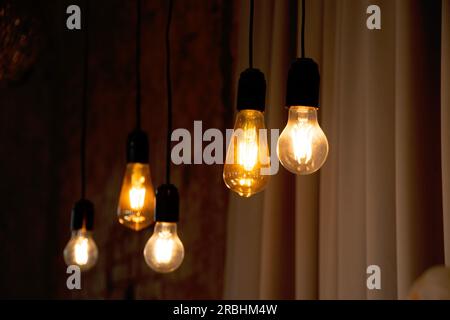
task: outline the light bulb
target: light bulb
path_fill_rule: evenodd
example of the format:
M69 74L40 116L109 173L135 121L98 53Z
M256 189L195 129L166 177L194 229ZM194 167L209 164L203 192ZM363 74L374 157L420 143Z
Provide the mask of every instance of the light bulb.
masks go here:
M145 262L155 271L162 273L167 273L176 270L182 263L184 256L184 247L177 234L177 224L173 222L156 222L153 234L147 242L144 251Z
M125 226L137 231L138 231L150 225L153 220L155 198L153 186L151 182L150 169L148 164L142 163L128 163L126 169L122 185L117 212L118 214L119 222Z
M98 250L95 242L92 237L92 233L83 229L72 231L72 235L64 250L64 257L66 265L75 265L79 266L81 271L86 271L93 267L96 264L98 256Z
M299 106L294 106L289 108L289 117L287 125L280 136L277 145L277 151L278 157L282 165L288 170L293 173L303 175L310 174L321 168L327 158L328 150L328 142L326 137L319 125L317 119L317 108L313 107Z
M269 169L270 165L270 156L266 136L260 136L265 133L259 130L265 129L264 116L262 111L245 109L240 111L237 116L233 134L228 148L223 173L224 182L233 191L244 197L249 197L258 192L262 191L267 185L269 178L268 171L265 175L262 169Z

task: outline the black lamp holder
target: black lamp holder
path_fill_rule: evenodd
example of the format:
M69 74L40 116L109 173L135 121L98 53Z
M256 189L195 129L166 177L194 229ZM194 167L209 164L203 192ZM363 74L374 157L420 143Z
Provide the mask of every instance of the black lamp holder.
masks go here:
M128 135L126 152L127 158L127 163L148 163L149 159L149 146L147 134L143 131L139 129L136 129Z
M241 73L239 78L237 100L237 109L238 111L249 109L264 112L265 108L266 83L264 75L259 69L253 68L248 68Z
M177 188L172 184L163 184L157 188L156 195L155 218L155 222L173 222L175 223L179 221L179 194Z
M286 93L286 107L288 108L292 106L308 106L318 108L319 106L319 97L320 77L318 64L313 59L305 57L305 31L306 1L302 0L301 4L302 6L301 35L301 58L297 58L291 65L288 74Z
M94 206L92 202L86 199L82 199L77 201L74 206L72 210L71 223L71 230L74 231L79 230L83 228L88 231L93 231L94 215Z
M318 65L312 58L298 58L291 64L288 75L286 94L286 107L297 106L309 106L319 108L319 96L320 78Z

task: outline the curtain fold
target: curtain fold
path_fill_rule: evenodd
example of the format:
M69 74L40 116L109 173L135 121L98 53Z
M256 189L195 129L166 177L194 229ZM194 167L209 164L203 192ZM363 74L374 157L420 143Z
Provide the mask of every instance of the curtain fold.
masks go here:
M395 115L395 136L396 150L395 154L397 257L397 272L398 294L400 298L405 298L412 283L428 266L443 263L442 196L441 179L440 136L440 77L441 5L439 1L430 2L401 0L396 2L396 38Z
M291 279L295 279L295 224L295 179L288 173L281 170L278 174L270 177L270 182L263 195L263 209L261 213L263 218L263 225L261 241L262 248L261 253L261 268L260 281L261 285L259 295L260 299L292 299L295 291L295 281L278 281L278 279L286 277ZM290 23L290 19L286 19L286 15L293 9L287 1L272 1L273 28L270 36L270 40L265 48L271 52L271 58L269 64L259 66L266 75L268 87L266 99L267 105L266 121L268 128L279 128L285 125L287 120L284 108L285 81L290 63L294 56L295 41L292 45L291 31L293 33ZM277 151L271 148L272 153Z
M395 12L395 1L385 1L379 4L382 8L382 29L375 31L365 29L367 52L367 56L365 60L366 74L362 77L366 82L364 106L365 110L366 144L365 148L366 156L365 186L366 200L365 208L366 218L366 257L365 266L378 265L382 272L382 290L368 290L365 285L367 299L393 299L397 297L397 288L396 284L397 272L396 246L392 244L396 242L395 166L395 142L393 138L395 134ZM368 277L365 272L364 278Z
M281 167L277 175L272 177L265 192L248 200L232 196L229 209L227 258L225 298L300 299L387 299L406 298L411 284L428 267L450 261L450 64L450 8L449 1L391 0L376 1L381 8L382 30L368 30L366 26L366 9L372 3L366 0L318 1L308 0L306 8L306 55L318 61L321 75L320 122L329 142L330 149L327 161L319 172L309 176L294 176ZM298 50L301 10L296 1L259 0L255 4L255 66L264 72L267 80L266 121L268 128L284 129L287 119L287 110L283 108L287 71ZM237 75L246 67L248 2L241 1L238 68ZM381 290L369 290L366 285L368 265L378 265L381 270Z
M441 39L442 43L441 56L441 132L442 154L442 184L443 206L444 218L443 216L444 228L445 256L445 262L447 266L450 266L450 138L450 67L450 0L444 0L442 3L442 26Z

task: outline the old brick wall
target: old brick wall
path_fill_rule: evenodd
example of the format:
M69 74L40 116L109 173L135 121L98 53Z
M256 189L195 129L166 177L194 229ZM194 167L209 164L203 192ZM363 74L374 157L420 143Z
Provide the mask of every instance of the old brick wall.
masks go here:
M79 148L82 65L82 33L65 30L65 7L78 1L45 1L39 14L43 27L44 42L38 59L29 77L23 83L0 89L1 131L0 135L2 160L0 165L2 180L0 196L4 205L0 222L1 234L0 295L4 297L152 299L179 298L222 298L226 228L227 189L222 182L222 166L193 165L173 166L172 179L179 189L181 197L180 235L186 250L185 260L179 270L169 275L160 275L148 269L141 253L152 230L136 233L120 226L116 219L116 206L125 165L125 142L127 134L134 126L135 77L134 70L135 38L135 2L122 0L91 0L90 21L89 110L87 164L88 176L87 194L96 206L95 237L100 253L97 267L83 276L81 292L69 292L65 285L66 277L62 251L69 237L70 208L79 197ZM226 0L175 0L171 40L174 114L174 128L183 127L193 132L193 120L203 120L203 128L215 127L221 129L231 126L235 87L231 82L234 59L235 2ZM150 137L150 163L155 188L164 181L166 113L164 30L167 14L167 1L143 0L142 61L142 125Z

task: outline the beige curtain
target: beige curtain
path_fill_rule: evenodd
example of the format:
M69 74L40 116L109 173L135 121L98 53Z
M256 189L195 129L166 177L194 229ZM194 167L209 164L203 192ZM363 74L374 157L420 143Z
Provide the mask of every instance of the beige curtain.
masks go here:
M263 193L247 200L230 194L224 299L387 299L406 298L413 281L427 268L437 264L450 263L450 1L386 0L306 0L306 54L319 62L321 74L321 125L329 140L330 150L327 162L319 172L310 176L294 176L282 168ZM268 128L284 129L288 112L283 108L287 70L297 51L300 8L295 1L257 0L255 8L255 65L265 73L268 86L266 120ZM247 64L248 1L240 1L239 51L235 80ZM382 30L366 29L366 9L372 3L381 7ZM366 269L370 264L381 267L381 290L368 290Z

